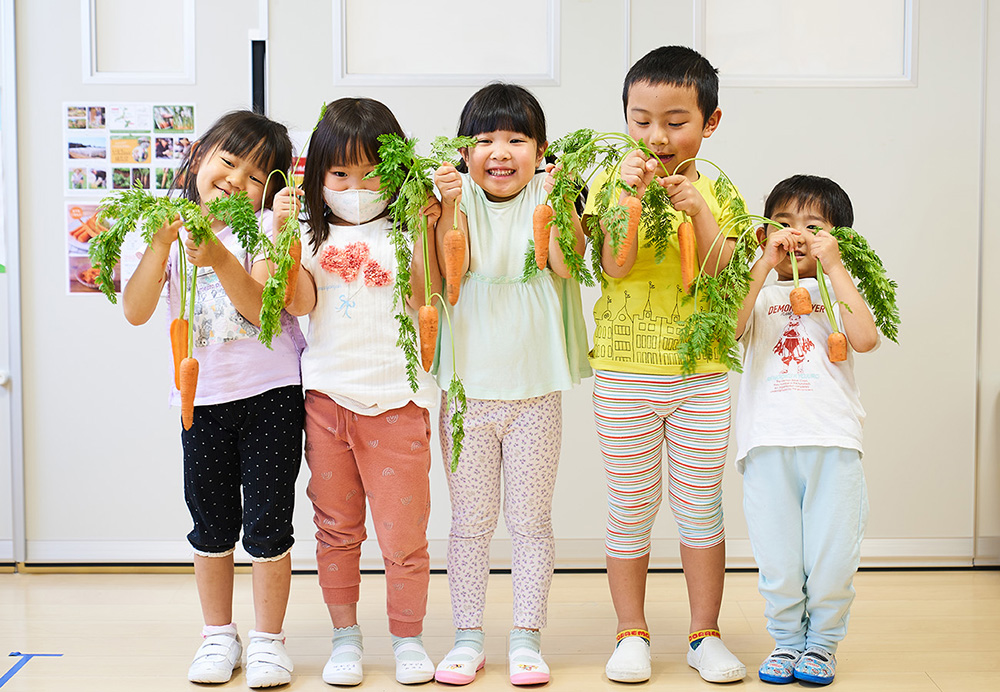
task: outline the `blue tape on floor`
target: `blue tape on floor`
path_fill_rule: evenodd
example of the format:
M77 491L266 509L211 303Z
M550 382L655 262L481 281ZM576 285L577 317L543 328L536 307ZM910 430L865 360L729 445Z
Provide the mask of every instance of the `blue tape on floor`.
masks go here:
M9 657L20 657L20 660L13 665L0 679L0 687L3 687L20 669L24 667L31 658L38 657L61 657L63 654L25 654L18 652L10 652Z

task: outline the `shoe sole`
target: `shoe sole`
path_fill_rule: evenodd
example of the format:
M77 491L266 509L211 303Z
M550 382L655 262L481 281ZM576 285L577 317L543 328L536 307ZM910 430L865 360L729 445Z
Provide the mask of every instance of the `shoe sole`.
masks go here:
M632 673L615 673L611 672L606 669L605 673L607 678L611 681L625 683L640 683L648 681L651 676L651 671Z
M785 677L774 676L759 672L758 676L761 681L774 684L788 684L794 682L794 675L792 675Z
M700 676L706 681L716 683L727 683L738 682L742 680L746 677L745 669L742 671L736 670L720 673L716 673L706 672L689 663L690 667L698 671Z
M449 671L436 671L433 678L438 682L454 685L464 685L469 684L476 679L476 674L485 667L485 660L478 665L475 672L471 676Z
M522 673L510 675L510 682L514 685L526 685L545 684L550 681L550 675L546 673Z

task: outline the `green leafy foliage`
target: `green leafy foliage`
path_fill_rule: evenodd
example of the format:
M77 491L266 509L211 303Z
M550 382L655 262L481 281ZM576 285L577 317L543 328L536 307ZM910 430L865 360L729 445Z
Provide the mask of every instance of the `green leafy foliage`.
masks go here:
M242 191L215 199L208 203L209 215L204 214L199 205L185 198L156 196L138 187L110 194L101 201L99 217L110 228L91 240L89 252L92 265L100 270L95 282L112 303L117 302L113 281L113 269L120 259L121 246L127 233L137 229L148 245L161 228L179 217L190 235L197 243L217 241L211 229L212 217L220 219L231 227L241 246L252 256L263 254L277 267L277 271L265 284L258 339L270 348L273 337L280 333L280 319L288 273L293 262L288 249L298 237L298 219L289 218L275 244L258 227L258 220L248 195ZM183 289L180 302L186 302Z
M888 278L883 263L864 237L854 229L847 227L835 227L830 233L837 239L842 261L846 269L858 282L859 289L871 310L877 326L881 333L894 342L898 342L898 331L900 319L896 298L897 282Z
M450 462L450 472L455 472L457 468L464 441L464 417L467 411L467 401L464 386L457 373L453 373L452 379L449 385L447 396L447 402L451 413L450 422L452 430L452 440Z

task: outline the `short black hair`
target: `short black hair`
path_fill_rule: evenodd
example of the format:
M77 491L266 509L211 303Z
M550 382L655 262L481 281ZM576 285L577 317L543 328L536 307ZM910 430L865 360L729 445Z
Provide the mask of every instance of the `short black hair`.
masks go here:
M332 166L357 165L366 162L379 163L380 134L395 134L404 139L405 135L398 121L389 108L379 101L368 98L347 97L326 104L322 117L311 136L303 178L303 189L312 249L314 254L329 235L329 223L335 218L327 211L323 191L326 174Z
M498 82L494 82L478 90L467 102L462 110L457 135L462 136L476 136L483 133L504 130L523 134L535 141L537 146L541 147L547 142L545 117L541 105L532 93L520 85ZM465 169L464 163L459 170Z
M206 156L218 148L242 159L248 159L261 168L266 175L276 170L288 173L292 164L292 144L286 127L258 113L247 110L238 110L227 113L218 119L190 148L187 155L175 173L173 187L194 203L201 203L197 187L197 175L193 172ZM262 207L270 207L274 196L285 184L282 176L273 176L264 191Z
M778 183L767 196L765 203L764 216L770 218L776 209L791 207L799 209L807 205L815 205L822 216L835 227L851 227L854 222L853 206L848 195L836 182L824 177L800 174L792 176Z
M629 91L633 84L644 82L654 85L690 86L695 89L699 108L706 122L718 107L718 96L719 86L718 71L706 58L696 51L688 47L675 45L656 48L638 60L629 70L624 81L622 96L625 115L627 120Z

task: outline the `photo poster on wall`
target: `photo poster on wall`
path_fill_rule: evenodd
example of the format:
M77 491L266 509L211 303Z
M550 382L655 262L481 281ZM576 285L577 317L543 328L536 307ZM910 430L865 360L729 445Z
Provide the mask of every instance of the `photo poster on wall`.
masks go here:
M90 240L105 229L96 219L101 199L117 191L137 187L156 195L164 195L172 186L176 170L190 150L195 132L195 109L194 104L69 102L63 104L64 144L63 184L66 200L66 242L68 293L73 294L100 293L94 281L97 271L90 265L88 251ZM142 243L129 237L122 248L122 262L114 271L116 290L120 291L124 264L127 275L137 262L136 246L141 257Z

